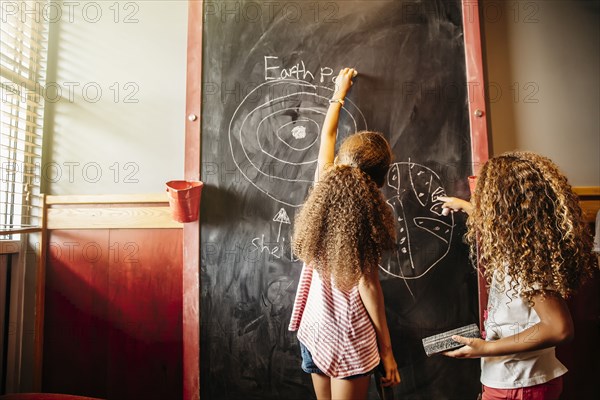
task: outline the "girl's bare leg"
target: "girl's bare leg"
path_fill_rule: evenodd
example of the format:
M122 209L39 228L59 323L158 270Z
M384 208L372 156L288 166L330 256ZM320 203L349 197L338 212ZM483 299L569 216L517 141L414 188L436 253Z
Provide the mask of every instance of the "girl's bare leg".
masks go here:
M347 380L341 379L331 379L331 398L337 400L358 400L367 399L368 390L371 379L371 375Z
M315 392L318 400L332 400L331 387L331 379L327 375L312 373L311 375Z

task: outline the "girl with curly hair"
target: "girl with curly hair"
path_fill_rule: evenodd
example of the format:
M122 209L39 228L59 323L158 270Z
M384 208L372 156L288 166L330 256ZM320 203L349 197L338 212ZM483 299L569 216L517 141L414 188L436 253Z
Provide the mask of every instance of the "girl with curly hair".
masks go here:
M577 196L557 166L548 158L529 152L511 152L492 158L482 167L471 202L451 197L440 197L446 210L461 211L468 213L466 239L470 246L472 259L477 259L485 268L485 277L490 285L487 315L485 324L486 340L465 338L458 336L452 338L465 346L444 354L458 358L481 358L482 365L481 380L484 390L482 399L558 399L562 389L562 375L568 371L555 356L555 346L572 339L574 332L571 316L564 299L575 293L585 279L591 276L595 268L596 261L592 254L592 238L583 219Z
M378 274L378 265L383 251L392 247L395 242L394 220L390 209L386 204L379 189L383 184L391 159L391 149L384 137L379 133L364 131L350 136L339 146L338 155L334 158L339 113L356 71L350 67L341 70L336 80L336 90L328 108L321 134L319 154L314 186L295 220L293 243L294 252L304 262L289 328L297 333L300 344L303 370L311 375L317 399L366 399L371 374L381 361L385 372L380 384L391 387L401 381L392 350Z

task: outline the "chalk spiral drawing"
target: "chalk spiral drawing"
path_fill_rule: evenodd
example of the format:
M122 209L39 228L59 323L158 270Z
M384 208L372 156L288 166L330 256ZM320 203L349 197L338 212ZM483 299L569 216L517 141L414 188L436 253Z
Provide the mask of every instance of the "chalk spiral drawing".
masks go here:
M306 194L313 181L318 158L318 140L328 105L328 100L332 97L334 90L328 87L313 84L303 80L293 79L280 79L267 81L259 85L247 94L233 113L229 126L229 141L231 153L235 164L246 180L266 195L282 204L293 207L298 207L304 202ZM343 137L346 133L367 129L366 119L360 110L350 99L346 99L340 115L339 136Z
M313 182L315 169L317 164L319 135L333 89L298 79L279 79L264 82L248 93L234 111L229 124L228 135L231 153L235 164L246 180L257 189L280 204L298 208L304 202L306 193ZM388 275L406 280L417 279L425 275L449 253L454 227L454 218L452 214L445 217L442 213L442 203L437 197L446 195L438 173L423 165L409 161L392 164L387 176L387 190L394 193L387 201L396 216L397 249L380 268ZM349 98L341 110L339 129L341 140L345 134L367 129L366 119L361 111ZM291 222L282 208L273 221L279 222L277 240L281 238L281 224Z
M386 265L380 267L385 273L398 278L408 280L421 278L426 274L447 255L450 249L454 227L454 217L451 212L447 217L442 214L442 201L438 200L438 196L445 196L445 190L442 185L440 177L430 168L413 162L399 162L392 165L387 176L387 183L388 189L396 193L387 200L396 218L397 242L397 248L388 261Z

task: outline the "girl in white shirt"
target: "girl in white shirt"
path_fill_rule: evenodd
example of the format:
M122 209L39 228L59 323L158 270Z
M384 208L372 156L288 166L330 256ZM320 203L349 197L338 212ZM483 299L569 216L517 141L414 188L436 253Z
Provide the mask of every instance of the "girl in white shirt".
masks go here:
M487 319L485 323L486 340L455 336L454 340L465 345L457 350L446 352L447 356L459 358L482 358L481 380L484 388L482 400L533 398L543 400L558 399L562 389L562 375L568 371L555 357L554 347L572 339L574 332L572 319L564 299L574 293L598 265L592 254L592 238L583 219L578 199L565 177L550 159L528 152L511 152L490 159L482 168L471 202L451 197L440 197L446 210L468 212L466 240L471 246L471 257L485 267L485 275L490 285Z

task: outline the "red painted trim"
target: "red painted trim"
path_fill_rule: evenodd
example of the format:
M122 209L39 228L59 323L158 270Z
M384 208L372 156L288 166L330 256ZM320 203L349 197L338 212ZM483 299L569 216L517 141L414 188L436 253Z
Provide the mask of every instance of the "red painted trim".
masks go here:
M199 400L200 396L200 226L199 221L184 224L183 241L183 400ZM189 0L188 6L187 81L185 135L185 179L194 180L199 180L201 172L201 104L202 82L202 60L203 0ZM195 119L189 117L193 115Z
M481 166L489 159L489 151L487 121L487 112L485 98L484 70L483 69L481 35L479 9L479 0L463 0L462 5L466 68L468 91L468 100L471 135L472 175L477 175ZM479 268L479 309L480 327L483 327L483 313L487 306L487 297L486 283L482 273L482 268L480 264Z
M487 123L487 112L485 100L485 89L480 25L479 10L479 0L463 0L462 4L463 12L463 22L467 79L468 91L469 116L471 131L471 139L473 170L473 174L477 175L481 166L489 159ZM481 111L481 116L477 116L477 111Z

